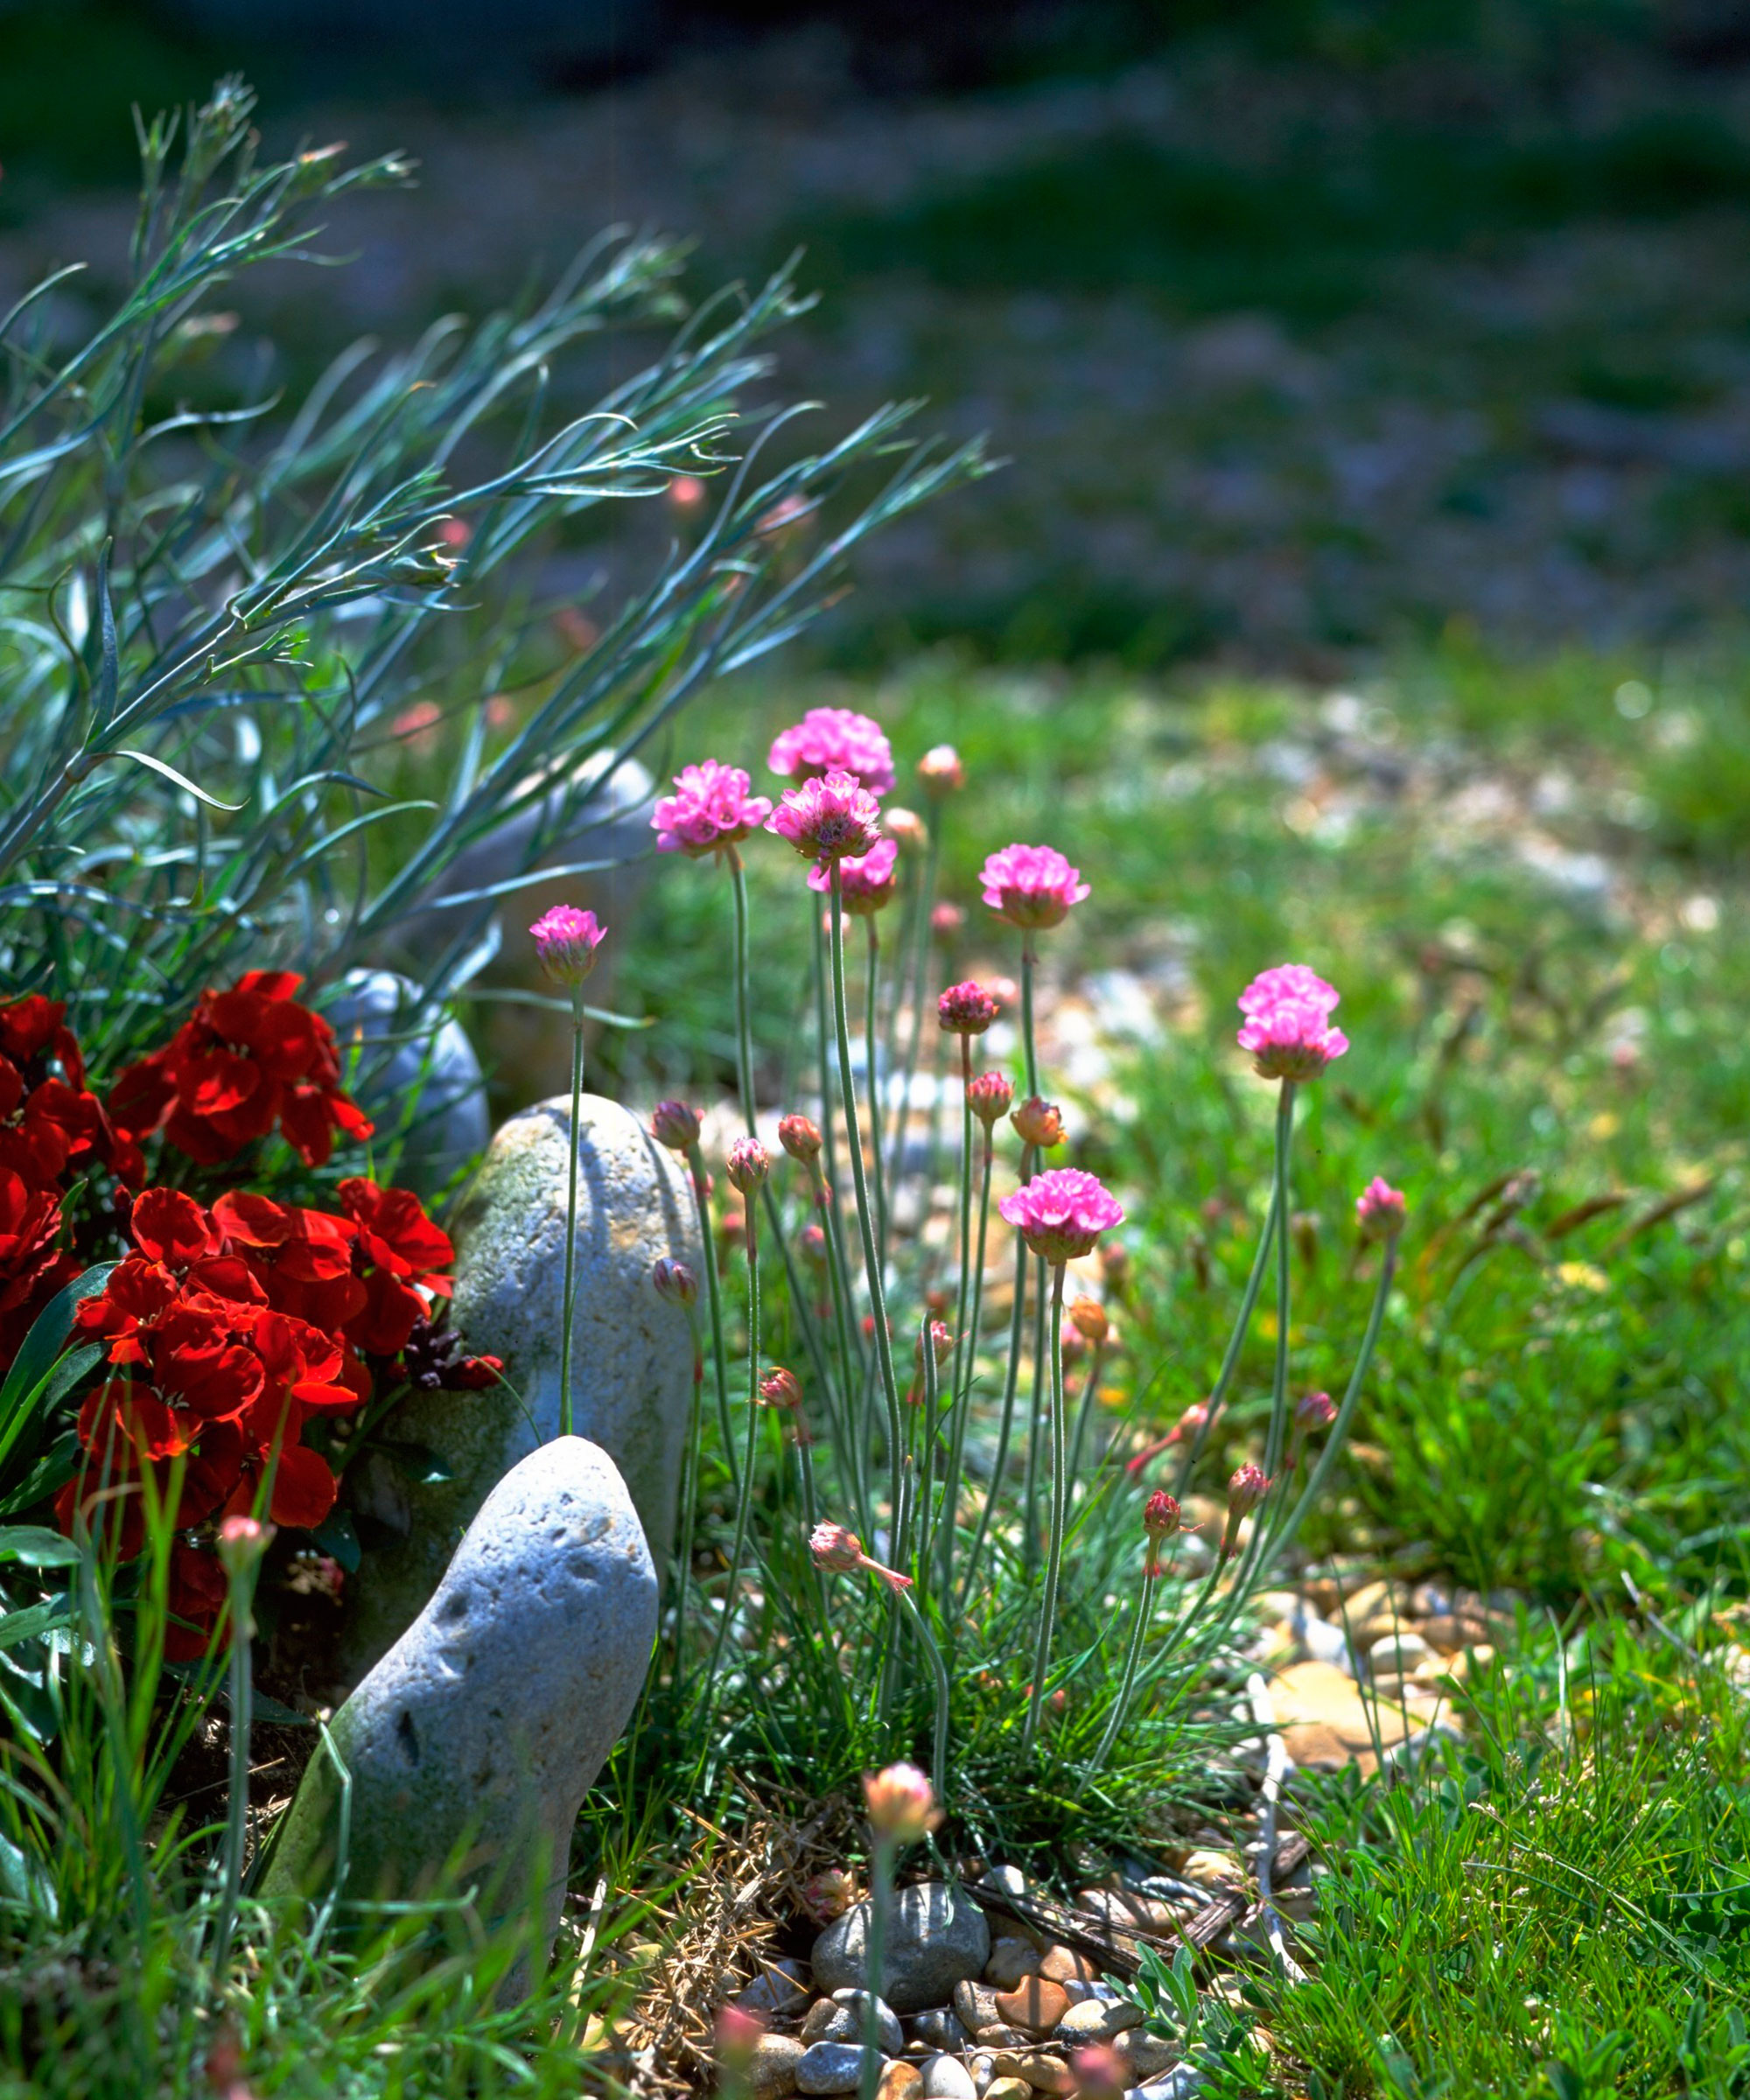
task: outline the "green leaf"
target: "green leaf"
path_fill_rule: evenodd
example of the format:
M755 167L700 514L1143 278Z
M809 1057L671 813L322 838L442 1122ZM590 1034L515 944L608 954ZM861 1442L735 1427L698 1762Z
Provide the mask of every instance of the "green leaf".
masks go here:
M66 1285L39 1314L23 1343L0 1390L0 1464L4 1464L17 1440L44 1401L55 1365L71 1330L77 1305L103 1290L116 1264L97 1264Z
M80 1448L76 1436L71 1432L55 1440L17 1488L0 1499L0 1516L9 1516L27 1510L52 1495L78 1471Z
M80 1558L80 1549L72 1540L46 1527L21 1526L0 1529L0 1560L15 1560L25 1565L38 1567L74 1565Z
M10 1648L74 1623L78 1614L65 1600L57 1599L0 1615L0 1648Z
M237 813L246 805L228 803L205 791L167 762L150 752L130 747L119 747L115 752L99 755L130 758L159 774L208 807L225 813Z

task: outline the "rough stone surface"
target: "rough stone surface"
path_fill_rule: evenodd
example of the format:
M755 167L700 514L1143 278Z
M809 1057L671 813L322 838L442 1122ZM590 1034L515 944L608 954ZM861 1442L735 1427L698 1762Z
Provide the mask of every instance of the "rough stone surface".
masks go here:
M795 1960L785 1959L762 1965L761 1973L732 2000L738 2009L762 2015L791 2013L807 2006L812 1995L807 1982L805 1965Z
M1029 2100L1033 2089L1023 2079L1015 2076L1006 2076L992 2081L985 2090L984 2100Z
M1060 2060L1051 2056L1037 2055L1026 2059L1021 2065L1021 2076L1032 2090L1061 2095L1074 2094L1075 2089L1075 2080L1068 2065Z
M955 1984L952 1995L953 2010L964 2026L975 2035L985 2028L999 2023L1000 2018L996 2006L996 1992L988 1985L970 1978Z
M342 1660L355 1674L370 1666L413 1619L435 1588L453 1544L496 1484L522 1457L558 1432L558 1375L567 1199L569 1098L543 1102L501 1126L452 1223L458 1249L452 1317L475 1351L503 1358L507 1382L480 1393L411 1395L385 1424L386 1437L432 1451L448 1471L448 1480L409 1487L411 1527L404 1539L369 1554L352 1592ZM650 1277L654 1260L666 1254L702 1268L693 1196L681 1166L623 1106L585 1094L582 1102L573 1383L575 1429L606 1451L624 1477L658 1568L667 1564L691 1402L693 1342L688 1312L658 1296Z
M387 970L354 970L322 1008L339 1040L343 1057L358 1056L348 1082L355 1097L377 1124L377 1152L399 1143L393 1180L427 1196L442 1189L485 1151L491 1130L482 1068L460 1023L423 1000L419 987L410 978Z
M624 1482L606 1452L576 1436L550 1442L517 1464L486 1498L425 1610L335 1715L331 1734L352 1788L345 1892L349 1898L414 1898L438 1886L450 1866L478 1884L484 1914L514 1916L536 1892L546 1949L550 1949L564 1900L570 1837L581 1802L621 1732L643 1684L657 1622L657 1586L651 1557ZM326 1896L339 1864L340 1788L332 1759L318 1754L307 1769L265 1879L266 1894ZM521 1994L531 1980L520 1963L506 1994Z
M805 2048L797 2062L795 2071L796 2089L806 2095L827 2095L854 2091L859 2084L865 2052L858 2045L822 2040Z
M863 1991L840 1990L830 1998L818 2000L810 2009L801 2031L804 2043L830 2040L858 2044L863 2041L867 1996ZM897 2058L904 2049L905 2039L897 2018L884 2001L875 2000L878 2045L886 2056Z
M972 2076L957 2056L942 2053L928 2058L920 2068L925 2100L977 2100Z
M884 1997L896 2012L913 2012L946 2003L958 1983L978 1977L990 1956L990 1934L984 1917L963 1890L942 1882L914 1885L896 1892L889 1914L882 1977ZM865 1985L870 1908L866 1900L855 1905L825 1928L815 1943L812 1958L816 1988L826 1992Z
M1039 1974L1058 1983L1094 1980L1098 1972L1096 1967L1088 1957L1066 1946L1055 1943L1044 1950L1039 1967Z
M1364 1704L1354 1684L1332 1666L1310 1662L1292 1666L1271 1681L1272 1703L1288 1755L1298 1768L1334 1771L1352 1761L1362 1774L1371 1774L1379 1763L1375 1738L1389 1751L1410 1733L1413 1724L1401 1708L1383 1700Z
M803 2053L803 2044L792 2036L768 2034L760 2036L753 2048L747 2073L747 2085L757 2100L780 2100L796 2090L796 2071Z
M1419 1664L1430 1659L1433 1652L1429 1643L1418 1633L1409 1628L1402 1628L1375 1642L1367 1652L1369 1672L1376 1678L1390 1675L1400 1676L1409 1676Z
M885 2068L876 2088L876 2100L920 2100L923 2089L921 2075L916 2065L905 2062L890 2062Z
M1069 2005L1067 1995L1059 1984L1037 1974L1026 1978L1013 1991L998 1995L997 2003L999 2016L1005 2023L1035 2035L1048 2034L1064 2016Z
M1143 2016L1139 2007L1124 2001L1108 2002L1091 1998L1069 2006L1056 2026L1054 2038L1068 2045L1078 2046L1111 2041L1120 2034L1139 2024Z
M1164 2073L1178 2062L1182 2051L1180 2044L1135 2026L1117 2037L1113 2046L1134 2082L1140 2084Z

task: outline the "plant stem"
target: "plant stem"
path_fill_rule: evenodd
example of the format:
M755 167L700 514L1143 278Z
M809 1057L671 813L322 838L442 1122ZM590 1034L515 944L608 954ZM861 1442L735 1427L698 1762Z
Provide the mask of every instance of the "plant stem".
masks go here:
M1038 1527L1036 1509L1041 1426L1041 1404L1046 1396L1046 1382L1048 1374L1046 1361L1047 1312L1044 1261L1035 1257L1032 1264L1034 1274L1034 1317L1033 1360L1027 1455L1024 1489L1024 1562L1030 1571L1038 1562Z
M252 1695L251 1608L254 1583L252 1572L239 1569L230 1575L231 1644L228 1662L230 1721L228 1809L224 1857L224 1886L214 1966L214 1982L221 1982L228 1970L242 1879L247 1833Z
M687 1152L699 1222L713 1354L718 1411L725 1460L733 1486L740 1484L728 1393L727 1361L720 1286L708 1202L706 1173L701 1148L696 1142Z
M584 1012L582 987L572 989L573 1014L567 1219L564 1269L558 1418L560 1436L573 1434L573 1407L571 1376L575 1301L578 1185L581 1136L580 1126L584 1054Z
M954 1416L942 1524L940 1594L945 1603L949 1595L953 1578L952 1563L972 1385L976 1371L976 1346L981 1315L994 1147L990 1126L984 1126L979 1214L970 1303L963 1316L967 1320L964 1377L953 1397ZM1006 1437L1002 1455L1006 1459ZM992 1494L998 1483L993 1480Z
M760 1310L757 1206L751 1201L746 1204L749 1310L748 1318L748 1419L744 1464L738 1494L735 1530L720 1619L706 1680L705 1697L710 1698L732 1614L746 1540L760 1410Z
M865 998L865 1038L876 1242L878 1258L885 1264L888 1244L888 1222L886 1173L884 1166L878 1032L878 938L876 917L872 914L867 916L867 981Z
M907 1614L931 1666L935 1689L932 1780L940 1802L946 1803L949 1794L948 1756L950 1712L950 1682L944 1658L920 1607L908 1590L897 1592L901 1606Z
M1094 1760L1096 1768L1103 1768L1117 1740L1132 1694L1145 1632L1150 1619L1154 1582L1158 1572L1154 1539L1151 1537L1145 1563L1142 1594L1138 1606L1120 1688Z
M1181 1462L1174 1492L1182 1499L1197 1460L1207 1444L1221 1405L1236 1371L1260 1291L1278 1222L1274 1176L1271 1199L1242 1298L1217 1377L1208 1401L1206 1419L1195 1434Z
M859 2072L858 2100L873 2100L883 2062L879 2044L879 2005L882 2000L893 1850L889 1839L877 1832L873 1843L871 1869L862 2061Z
M738 1082L745 1124L749 1134L755 1134L756 1111L753 1087L749 990L749 912L745 867L733 844L725 849L731 874L734 905L734 976L737 1023Z
M1267 1436L1264 1468L1266 1477L1273 1479L1281 1458L1287 1426L1292 1235L1289 1231L1290 1162L1295 1098L1295 1082L1285 1078L1281 1083L1276 1128L1274 1208L1279 1223L1276 1239L1278 1259L1277 1329L1272 1390L1272 1408Z
M1053 1264L1050 1330L1051 1363L1049 1382L1052 1479L1050 1505L1050 1527L1044 1592L1032 1692L1022 1741L1023 1755L1032 1746L1039 1726L1059 1591L1067 1505L1066 1448L1060 1340L1065 1264L1060 1260Z
M1026 1296L1027 1256L1025 1242L1016 1236L1016 1271L1007 1365L998 1446L990 1486L967 1560L959 1602L962 1612L969 1604L979 1560L992 1522L997 1500L1002 1490L1012 1434ZM1029 1145L1023 1150L1020 1177L1023 1184L1031 1178L1035 1150Z
M677 1564L677 1587L675 1650L675 1683L679 1683L684 1645L687 1605L691 1579L696 1514L698 1489L698 1451L702 1418L703 1362L695 1329L693 1389L690 1398L689 1438L682 1471L682 1532Z
M829 1011L829 970L826 939L822 914L811 902L816 893L810 892L810 917L812 927L813 984L816 1009L817 1061L823 1151L822 1162L824 1179L836 1203L837 1185L836 1149L830 1075L833 1032ZM847 1361L845 1376L848 1389L851 1371Z

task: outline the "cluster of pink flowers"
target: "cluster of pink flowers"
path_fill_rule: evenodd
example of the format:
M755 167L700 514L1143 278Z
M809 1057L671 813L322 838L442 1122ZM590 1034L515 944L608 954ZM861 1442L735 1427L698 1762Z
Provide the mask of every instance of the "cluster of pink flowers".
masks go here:
M824 866L869 855L879 838L879 806L875 794L860 785L856 776L840 769L806 780L801 788L785 792L780 807L766 823L766 829L788 840L802 856L818 860Z
M889 903L898 888L898 847L892 838L880 838L866 853L838 861L843 908L852 916L871 916ZM809 888L825 895L831 891L831 870L823 861L809 870L807 878Z
M1315 1078L1349 1047L1348 1037L1329 1020L1340 998L1335 990L1306 965L1290 964L1265 970L1254 979L1236 1002L1246 1019L1237 1035L1238 1046L1253 1055L1255 1071L1266 1079L1301 1081Z
M1376 1175L1356 1200L1357 1222L1363 1238L1390 1238L1403 1228L1408 1205L1404 1193L1390 1186L1382 1177Z
M1074 1168L1046 1169L999 1203L999 1214L1018 1230L1031 1250L1055 1265L1091 1252L1101 1233L1122 1223L1125 1213L1095 1175Z
M1061 923L1072 907L1089 895L1089 886L1080 879L1079 871L1060 852L1052 847L1013 844L987 857L980 877L984 902L1012 925L1029 930L1046 928Z
M553 906L529 928L542 968L552 982L575 989L582 984L595 965L596 951L606 934L592 911L567 906Z
M676 794L658 799L652 819L659 852L682 852L696 858L724 850L764 823L773 809L770 798L750 793L750 778L745 770L710 759L685 767L673 779Z
M875 796L887 794L893 788L895 778L891 746L882 728L868 716L844 708L820 707L808 710L800 722L780 732L770 747L767 764L774 774L804 780L835 772L848 773Z
M945 989L938 997L939 1026L942 1031L968 1036L984 1032L998 1019L1001 1008L997 998L975 981L969 980Z

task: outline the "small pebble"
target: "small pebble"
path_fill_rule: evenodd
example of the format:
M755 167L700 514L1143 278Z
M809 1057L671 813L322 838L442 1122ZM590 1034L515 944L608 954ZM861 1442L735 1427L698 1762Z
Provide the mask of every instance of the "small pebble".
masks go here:
M923 2091L922 2077L917 2065L904 2062L890 2062L884 2069L876 2089L876 2100L920 2100Z
M1012 2075L996 2079L986 2090L983 2100L1031 2100L1032 2088L1022 2078Z
M788 2015L808 2005L811 1993L803 1977L802 1964L794 1960L784 1960L763 1966L760 1975L732 2001L738 2009L752 2013Z
M1417 1630L1431 1648L1444 1655L1452 1655L1466 1648L1474 1648L1488 1640L1488 1628L1482 1621L1474 1618L1454 1614L1438 1614L1422 1620Z
M853 2091L859 2086L865 2052L859 2046L836 2042L817 2042L805 2048L795 2066L796 2090L808 2095L829 2095Z
M1099 1973L1095 1964L1088 1956L1060 1944L1054 1944L1046 1949L1041 1957L1039 1972L1044 1978L1061 1983L1072 1980L1091 1983Z
M1029 1885L1023 1871L1014 1866L1004 1865L988 1867L981 1878L984 1882L1011 1896L1018 1898L1026 1895Z
M755 2041L747 2074L748 2087L758 2100L780 2100L795 2090L797 2068L804 2052L803 2044L793 2036L765 2033Z
M981 2046L998 2050L1024 2050L1029 2048L1036 2038L1030 2034L1012 2026L998 2021L980 2030L976 2038Z
M1021 2074L1026 2082L1035 2091L1067 2096L1075 2092L1076 2082L1068 2066L1059 2059L1040 2055L1028 2058L1023 2062Z
M1140 2024L1143 2017L1140 2008L1122 2000L1107 2003L1093 1997L1068 2007L1056 2026L1054 2037L1070 2047L1112 2041L1119 2034Z
M1186 1858L1180 1871L1186 1880L1201 1888L1213 1891L1240 1886L1243 1880L1242 1869L1231 1852L1205 1848L1193 1851Z
M999 1990L1012 1990L1026 1977L1039 1972L1040 1952L1029 1941L1004 1936L993 1941L990 1956L984 1969L984 1980Z
M989 1985L964 1979L956 1984L952 1995L952 2009L964 2026L974 2034L999 2021L1001 2017L996 2006L996 1992Z
M927 2059L920 2068L923 2100L977 2100L974 2082L969 2070L957 2056L945 2053L940 2053Z
M971 2039L970 2034L955 2012L945 2008L934 2008L914 2016L911 2024L911 2033L914 2040L926 2044L930 2050L956 2052L963 2049Z
M1054 1982L1040 1975L1030 1975L1012 1991L998 1994L996 2003L1000 2019L1007 2024L1037 2035L1049 2034L1067 2011L1069 2003L1064 1991Z
M874 2002L878 2027L878 2040L884 2054L892 2058L900 2055L905 2045L905 2038L898 2018L878 1997ZM861 2040L868 2004L867 1993L860 1990L844 1988L835 1992L830 2001L836 2009L851 2016L857 2024L856 2035L842 2038Z
M1113 2046L1136 2083L1141 2084L1167 2070L1177 2062L1183 2052L1180 2044L1136 2026L1118 2037Z
M1421 1662L1430 1657L1432 1652L1427 1642L1418 1634L1407 1628L1401 1628L1371 1643L1367 1651L1369 1673L1376 1677L1387 1675L1407 1676Z

